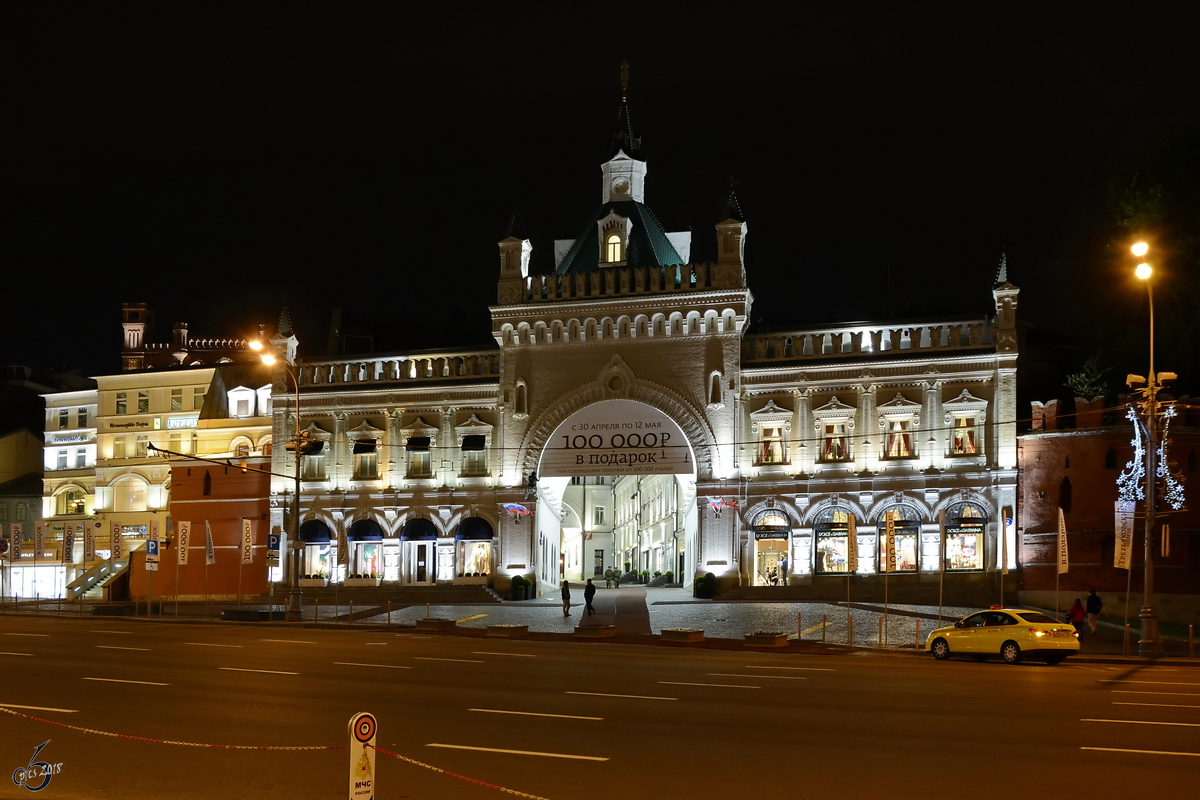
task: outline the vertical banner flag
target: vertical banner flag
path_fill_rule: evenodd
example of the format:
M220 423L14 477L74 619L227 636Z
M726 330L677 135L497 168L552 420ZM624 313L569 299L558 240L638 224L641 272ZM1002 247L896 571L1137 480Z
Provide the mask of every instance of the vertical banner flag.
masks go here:
M887 511L886 516L885 528L886 536L886 572L896 571L895 515L895 511Z
M946 568L947 557L946 552L945 510L944 508L938 513L939 535L940 570L944 572Z
M349 550L346 532L343 521L339 521L338 530L338 547L337 564L343 566L348 565L349 561Z
M102 523L97 520L92 520L84 524L84 544L83 561L86 565L95 559L95 547L96 539L102 527Z
M145 562L145 567L147 572L157 571L159 562L159 546L160 542L159 533L159 524L157 519L152 519L149 525L149 531L145 549L146 553Z
M73 556L76 531L76 527L74 523L67 523L64 527L62 557L62 561L64 565L70 565L74 563Z
M1115 533L1114 568L1130 569L1132 555L1134 532L1134 517L1135 503L1127 501L1115 501Z
M2 554L4 561L10 564L14 561L13 541L15 537L11 529L7 538L3 540L4 549ZM3 526L0 524L0 536L3 536Z
M122 527L119 522L113 521L110 527L111 554L110 556L113 561L118 561L122 559L124 555L122 536Z
M847 540L847 567L848 573L852 572L857 573L858 563L857 522L855 513L851 512L848 517Z
M1067 573L1069 569L1069 563L1067 537L1065 522L1063 511L1060 506L1058 509L1058 524L1057 547L1058 554L1057 573L1062 574Z
M205 520L205 538L206 560L206 565L215 565L215 553L209 520Z
M190 543L190 533L191 525L190 521L180 521L178 524L177 549L178 550L177 561L178 565L187 565L188 561L188 550Z
M241 518L241 565L251 564L253 560L253 525L252 520L245 518Z
M14 523L11 525L9 554L10 558L10 563L14 563L20 561L22 554L22 548L23 526L21 523Z
M1013 526L1013 509L1006 507L1002 509L1001 546L1001 559L1000 572L1003 576L1009 573L1009 546L1010 532Z
M34 522L34 556L35 560L41 558L45 552L45 524L43 520L38 520Z

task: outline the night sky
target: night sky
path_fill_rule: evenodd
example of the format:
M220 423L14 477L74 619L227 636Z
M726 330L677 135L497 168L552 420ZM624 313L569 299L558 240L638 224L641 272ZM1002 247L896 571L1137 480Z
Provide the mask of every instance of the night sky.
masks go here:
M2 361L103 373L119 370L121 301L146 301L157 311L156 340L168 340L173 322L187 321L194 336L250 335L288 303L306 356L323 354L332 309L374 334L376 350L488 344L500 239L515 209L534 245L534 271L552 269L552 240L577 237L599 200L599 165L606 157L620 99L619 63L630 62L629 103L648 164L647 201L667 230L694 230L693 259L715 257L713 226L733 185L749 226L747 255L756 330L831 320L988 313L998 257L1007 252L1010 279L1022 288L1018 314L1045 341L1076 341L1068 359L1088 352L1088 308L1080 288L1128 295L1131 315L1145 298L1112 248L1105 187L1155 150L1200 127L1200 75L1193 4L891 4L878 11L830 12L806 3L787 13L746 12L743 5L576 4L425 11L415 4L101 3L6 2L0 9L6 123L3 234L6 289ZM1143 371L1143 358L1114 371ZM1129 336L1143 348L1144 326Z

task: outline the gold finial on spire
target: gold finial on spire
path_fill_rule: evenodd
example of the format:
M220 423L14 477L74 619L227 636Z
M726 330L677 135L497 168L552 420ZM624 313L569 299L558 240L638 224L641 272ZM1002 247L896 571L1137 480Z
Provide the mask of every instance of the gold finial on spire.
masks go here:
M629 66L627 61L623 61L621 65L621 77L622 97L622 101L625 102L627 98L626 97L629 80Z

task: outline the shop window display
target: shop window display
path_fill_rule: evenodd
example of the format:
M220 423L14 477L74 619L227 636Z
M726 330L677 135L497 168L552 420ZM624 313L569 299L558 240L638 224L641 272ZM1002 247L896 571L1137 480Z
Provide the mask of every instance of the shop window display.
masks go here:
M814 568L815 573L846 573L857 569L857 564L852 568L848 561L848 551L850 512L842 509L833 509L824 513L814 526L816 545Z
M460 542L458 572L465 576L473 575L478 572L481 576L490 571L491 542Z
M984 568L984 542L987 520L982 509L973 503L966 502L953 505L947 510L945 535L947 570L978 570Z
M382 552L382 545L377 542L359 544L358 549L356 571L360 574L371 576L377 576L381 574Z
M891 509L893 515L893 527L895 538L896 563L895 572L918 571L918 543L920 531L920 522L915 513L905 507L901 506ZM879 541L879 571L884 571L887 558L886 511L880 518L877 530Z

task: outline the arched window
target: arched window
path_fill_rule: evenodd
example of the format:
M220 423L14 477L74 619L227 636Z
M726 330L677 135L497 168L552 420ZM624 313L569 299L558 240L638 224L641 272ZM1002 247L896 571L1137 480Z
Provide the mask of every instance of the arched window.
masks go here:
M622 251L622 241L620 236L616 234L610 234L606 240L606 261L610 263L616 263L623 260Z

